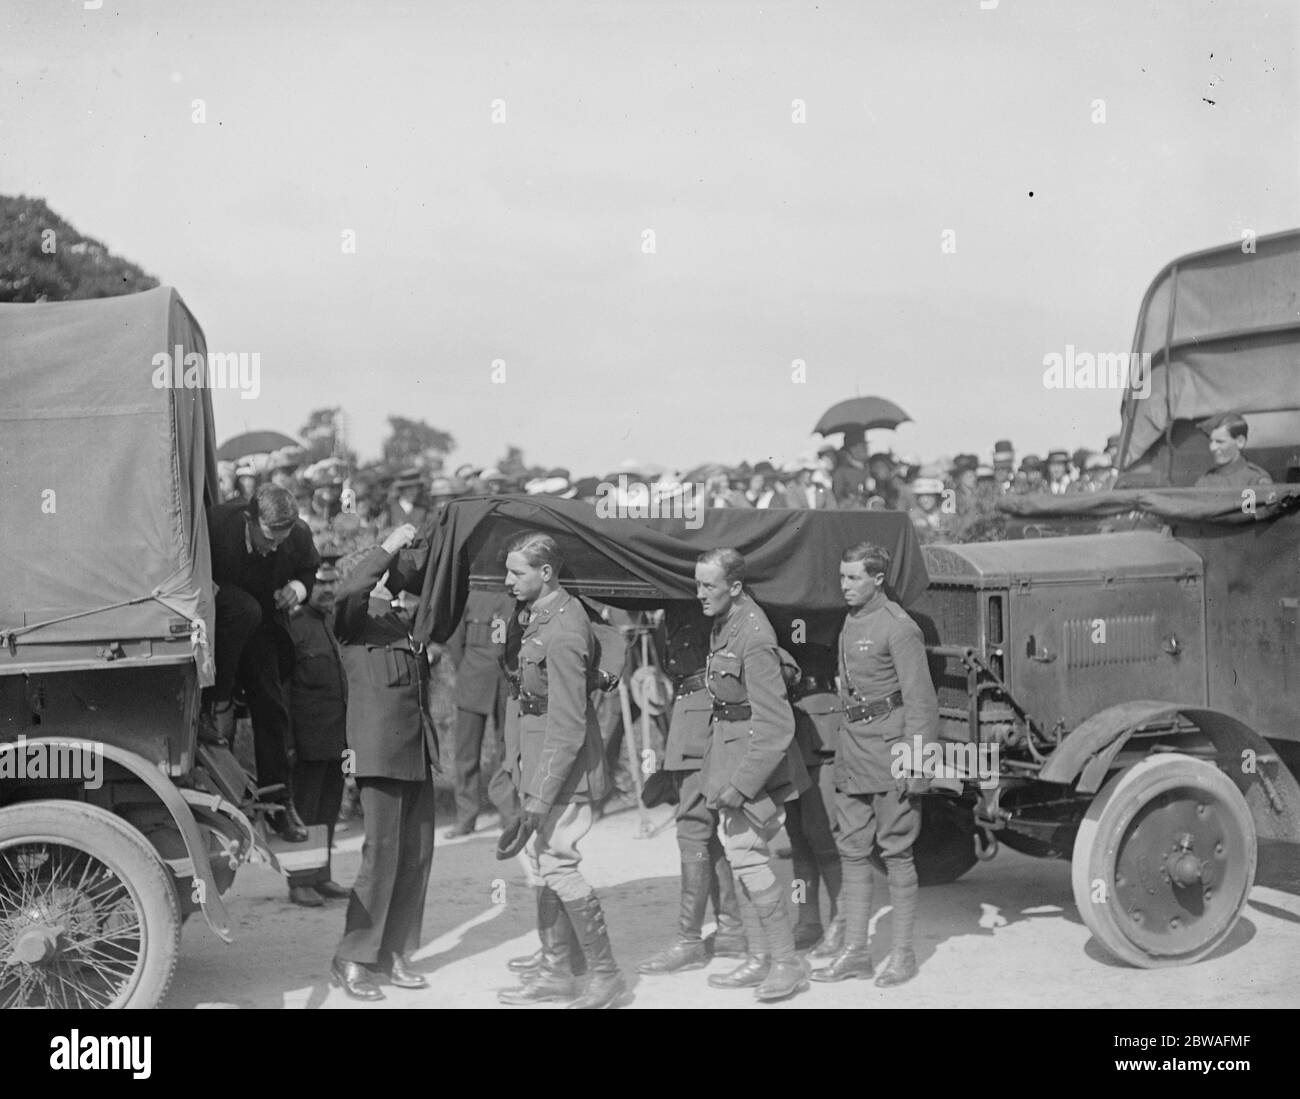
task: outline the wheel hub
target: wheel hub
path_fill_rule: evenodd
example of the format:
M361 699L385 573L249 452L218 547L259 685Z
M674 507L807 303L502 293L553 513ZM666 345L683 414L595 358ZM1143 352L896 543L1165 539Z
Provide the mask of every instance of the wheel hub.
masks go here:
M1218 888L1233 875L1233 855L1240 856L1229 819L1218 802L1186 789L1164 792L1139 811L1119 845L1115 865L1115 900L1127 919L1130 938L1144 949L1163 956L1194 950L1199 943L1218 934L1221 927L1236 917L1230 889Z
M63 928L46 924L37 924L26 928L18 934L13 944L12 953L7 960L9 964L38 965L52 961L58 954L60 938Z
M1202 862L1194 853L1193 837L1188 833L1184 833L1179 839L1173 850L1165 860L1164 870L1166 877L1177 886L1186 887L1199 883L1202 879Z

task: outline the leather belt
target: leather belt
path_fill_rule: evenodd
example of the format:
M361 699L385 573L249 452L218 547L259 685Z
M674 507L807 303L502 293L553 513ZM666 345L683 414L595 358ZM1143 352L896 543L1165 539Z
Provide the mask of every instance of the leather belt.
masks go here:
M848 721L869 723L874 719L885 716L903 705L903 693L899 690L884 698L870 702L861 702L845 700L845 715Z
M689 675L673 677L673 682L675 697L680 698L705 688L706 682L706 672L702 670Z
M744 721L752 718L752 709L749 703L732 703L720 702L715 698L712 709L712 719L716 721Z
M543 715L547 713L547 700L545 696L520 695L519 700L520 713L526 715Z
M833 676L819 675L805 675L787 690L792 701L796 701L804 696L821 693L836 693L835 681Z

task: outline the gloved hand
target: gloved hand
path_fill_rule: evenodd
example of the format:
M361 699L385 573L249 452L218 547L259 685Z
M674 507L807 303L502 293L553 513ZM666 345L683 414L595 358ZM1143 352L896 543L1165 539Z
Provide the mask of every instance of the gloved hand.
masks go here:
M540 829L551 807L531 797L525 800L522 816L524 826L535 831Z
M719 793L715 799L718 807L728 809L739 809L744 805L745 797L738 789L731 784L727 784Z

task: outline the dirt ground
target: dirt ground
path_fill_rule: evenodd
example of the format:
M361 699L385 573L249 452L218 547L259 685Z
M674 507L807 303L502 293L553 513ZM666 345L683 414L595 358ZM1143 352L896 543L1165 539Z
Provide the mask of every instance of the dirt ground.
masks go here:
M917 930L919 976L899 989L881 990L861 980L821 986L771 1009L846 1007L1186 1007L1200 1005L1228 1008L1300 1006L1300 850L1273 845L1262 848L1258 881L1234 933L1213 957L1192 967L1137 970L1113 961L1092 939L1072 902L1068 863L1030 859L1005 849L990 863L981 863L955 884L922 890ZM329 985L328 966L342 927L345 900L312 910L290 905L283 880L266 868L244 868L227 898L236 942L227 946L195 916L188 921L167 1007L356 1008L498 1008L495 991L513 983L504 967L507 958L535 950L534 900L518 864L494 859L495 829L437 845L417 967L431 979L431 989L413 992L386 987L387 1000L360 1006ZM584 842L584 872L601 893L616 955L632 983L635 1008L760 1007L749 992L713 990L706 975L735 963L719 960L706 969L668 977L639 978L632 965L672 936L677 910L677 853L671 824L652 838L640 838L638 813L630 810L601 820ZM335 879L350 885L360 861L360 823L336 836ZM877 958L888 948L888 907L873 915ZM883 879L876 890L877 904L888 899ZM777 871L789 880L790 862L781 860ZM656 823L666 820L666 806L651 814Z

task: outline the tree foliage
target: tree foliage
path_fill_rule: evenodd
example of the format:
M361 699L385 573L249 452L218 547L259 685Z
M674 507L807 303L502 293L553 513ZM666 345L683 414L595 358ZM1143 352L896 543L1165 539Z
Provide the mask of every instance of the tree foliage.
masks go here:
M354 467L357 463L357 454L347 445L343 426L344 414L342 408L337 407L315 409L310 413L307 421L299 430L298 435L308 443L304 465L313 463L332 456L341 457Z
M423 420L413 420L391 414L388 418L390 433L383 445L383 461L395 467L415 465L432 470L440 470L445 456L456 446L452 435L430 425Z
M112 254L103 244L81 233L49 208L43 199L0 195L0 302L36 302L104 298L155 288L159 281L134 264Z
M544 476L547 471L543 466L529 465L524 461L524 455L522 449L512 444L508 444L505 455L496 463L496 467L508 479L522 483L531 479Z

